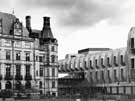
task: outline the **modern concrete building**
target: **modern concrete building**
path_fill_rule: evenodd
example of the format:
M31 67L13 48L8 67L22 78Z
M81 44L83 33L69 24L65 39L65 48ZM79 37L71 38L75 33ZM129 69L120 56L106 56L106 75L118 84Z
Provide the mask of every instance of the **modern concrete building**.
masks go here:
M131 94L135 95L135 40L135 27L132 27L129 32L127 40L127 46L124 48L115 49L103 48L90 48L78 51L78 54L73 55L68 54L65 59L61 60L59 60L59 72L65 73L69 73L70 77L75 78L83 78L88 80L89 82L90 87L95 89L96 88L100 89L104 88L104 91L106 91L106 93L115 94L124 94L131 95ZM79 74L79 73L83 73L83 76Z
M23 87L28 90L29 89L37 89L40 93L41 94L57 96L57 92L58 64L58 55L57 57L58 49L58 44L57 39L53 37L53 34L51 30L50 23L50 18L48 17L43 17L43 29L41 30L36 30L31 28L31 18L30 16L26 16L26 27L23 26L22 22L20 22L18 18L14 15L0 12L0 89L11 89L15 91L19 90Z

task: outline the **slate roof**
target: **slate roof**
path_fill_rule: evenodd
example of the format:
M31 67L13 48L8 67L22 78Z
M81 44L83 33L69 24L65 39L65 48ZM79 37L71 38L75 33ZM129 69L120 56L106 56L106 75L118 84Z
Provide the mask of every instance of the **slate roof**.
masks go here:
M43 38L54 38L53 35L52 30L51 32L51 28L43 28L43 31L41 33Z
M8 13L0 12L0 19L2 19L3 33L6 34L10 34L10 31L12 27L13 23L16 19L16 16ZM23 36L28 36L29 32L28 31L24 26L23 28Z

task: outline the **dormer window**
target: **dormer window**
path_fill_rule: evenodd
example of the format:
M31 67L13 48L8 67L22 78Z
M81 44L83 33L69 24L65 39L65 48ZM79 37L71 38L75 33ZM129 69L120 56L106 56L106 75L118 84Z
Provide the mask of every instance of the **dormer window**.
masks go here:
M14 35L18 35L17 36L19 35L19 37L22 33L22 23L19 22L19 19L16 19L16 22L14 24Z

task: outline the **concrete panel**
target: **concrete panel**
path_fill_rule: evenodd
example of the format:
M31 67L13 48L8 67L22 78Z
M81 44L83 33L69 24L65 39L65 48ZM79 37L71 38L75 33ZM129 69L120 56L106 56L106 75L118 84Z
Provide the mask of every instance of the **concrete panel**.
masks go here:
M117 93L117 87L112 87L112 93L115 94Z
M125 91L126 89L126 94L131 94L131 87L124 87L126 88Z
M107 93L111 93L110 87L107 87Z
M124 94L124 87L119 87L119 94Z
M135 95L135 87L131 88L133 89L133 95Z

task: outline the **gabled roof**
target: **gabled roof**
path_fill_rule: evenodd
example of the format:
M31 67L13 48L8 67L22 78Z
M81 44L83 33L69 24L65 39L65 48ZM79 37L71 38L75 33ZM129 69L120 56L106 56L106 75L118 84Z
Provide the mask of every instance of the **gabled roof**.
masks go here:
M16 16L11 14L7 13L0 12L0 19L2 19L2 23L3 31L4 34L10 34L10 30L12 29L13 22L15 22L16 18ZM23 36L28 36L29 32L28 31L24 26L22 30L23 30Z
M11 27L13 23L14 20L15 22L16 17L14 15L6 13L0 12L0 19L2 19L3 33L6 34L10 34Z

